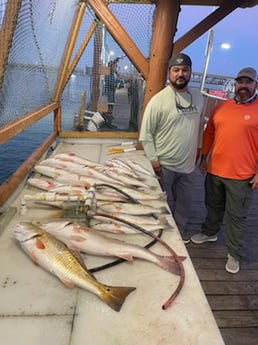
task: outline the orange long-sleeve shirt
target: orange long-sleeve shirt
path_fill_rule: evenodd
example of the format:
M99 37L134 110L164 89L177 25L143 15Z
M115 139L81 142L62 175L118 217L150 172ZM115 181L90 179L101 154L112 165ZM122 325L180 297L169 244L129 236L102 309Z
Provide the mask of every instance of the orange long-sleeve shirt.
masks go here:
M221 103L218 107L215 108L210 117L203 137L203 143L202 154L206 155L210 152L209 157L207 171L210 173L221 177L235 179L246 179L258 173L258 100L245 104L236 104L234 100L230 99Z

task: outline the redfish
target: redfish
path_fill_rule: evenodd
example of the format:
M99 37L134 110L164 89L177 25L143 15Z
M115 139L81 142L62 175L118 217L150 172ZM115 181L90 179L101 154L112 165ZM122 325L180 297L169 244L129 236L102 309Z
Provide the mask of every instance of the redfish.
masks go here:
M149 261L169 272L178 274L178 266L173 256L161 256L147 249L135 244L129 243L103 235L86 226L68 221L64 221L60 220L41 224L39 224L40 227L54 236L66 244L71 249L94 255L117 257L122 258L128 261L132 261L134 257Z
M62 281L64 285L70 288L76 286L89 291L97 296L110 307L116 311L120 310L128 294L135 290L135 287L116 287L105 285L98 281L87 269L82 260L81 260L69 250L65 244L47 232L46 232L39 227L29 222L22 222L17 224L13 230L13 235L19 242L22 248L31 258L35 263L56 276Z

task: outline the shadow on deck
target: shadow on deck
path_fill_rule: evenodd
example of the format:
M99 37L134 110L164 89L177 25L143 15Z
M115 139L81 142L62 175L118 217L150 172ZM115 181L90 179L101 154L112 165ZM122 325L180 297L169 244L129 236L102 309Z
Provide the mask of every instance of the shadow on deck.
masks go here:
M253 192L253 200L250 208L248 220L248 225L245 238L243 254L244 256L241 262L241 271L237 274L231 274L226 272L224 268L226 260L227 252L224 236L224 227L223 225L217 242L198 245L191 243L186 246L216 320L226 345L258 345L258 228L258 192ZM204 203L204 178L197 169L194 191L194 198L190 218L187 229L191 235L200 231L201 224L206 214Z

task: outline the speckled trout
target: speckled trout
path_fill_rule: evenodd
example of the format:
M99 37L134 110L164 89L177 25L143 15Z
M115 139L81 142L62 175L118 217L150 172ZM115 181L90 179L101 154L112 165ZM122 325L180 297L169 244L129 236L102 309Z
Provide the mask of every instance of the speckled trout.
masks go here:
M62 220L56 221L38 224L42 229L48 232L66 244L71 249L94 255L105 256L118 257L128 261L132 261L134 257L139 258L154 263L166 271L177 274L178 272L178 266L173 256L165 256L159 255L144 247L100 234L92 229L81 224L72 222L68 220Z
M136 289L133 287L115 287L102 284L88 271L82 260L80 261L65 244L50 234L46 232L39 227L29 222L21 222L16 225L13 230L13 235L19 242L22 248L31 258L35 263L58 277L67 287L72 288L76 286L89 291L97 296L109 306L116 311L120 310L125 300L129 293Z

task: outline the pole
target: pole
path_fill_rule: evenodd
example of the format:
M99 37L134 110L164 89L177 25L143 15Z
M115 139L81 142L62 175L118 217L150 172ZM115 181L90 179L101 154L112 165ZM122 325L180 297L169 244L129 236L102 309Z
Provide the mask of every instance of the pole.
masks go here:
M200 90L202 93L204 90L204 89L207 73L210 57L212 50L214 34L214 30L209 30L209 33L206 48L205 55L205 59L203 71L201 83Z

